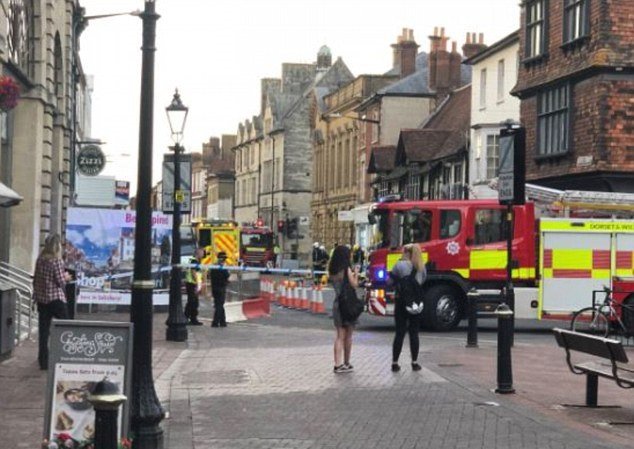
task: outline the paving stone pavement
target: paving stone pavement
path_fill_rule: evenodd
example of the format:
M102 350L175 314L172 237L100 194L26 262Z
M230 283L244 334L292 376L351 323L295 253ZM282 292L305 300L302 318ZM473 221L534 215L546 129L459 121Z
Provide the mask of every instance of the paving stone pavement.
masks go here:
M158 379L158 390L170 413L169 418L164 422L166 449L257 448L501 448L607 448L628 447L562 426L535 413L531 409L496 395L484 388L466 387L439 374L434 366L423 362L425 368L417 374L409 369L405 347L401 373L390 372L390 334L361 330L355 335L353 354L354 373L336 375L332 373L332 329L287 326L280 317L294 312L277 310L276 318L232 325L227 329L192 328L188 347Z
M165 342L165 314L155 314L153 360L156 390L169 415L162 423L165 433L165 449L260 448L538 448L602 449L632 447L633 431L620 430L626 426L598 427L587 424L610 418L623 421L632 418L631 392L600 381L600 403L621 403L622 409L552 409L552 404L565 398L572 402L583 401L584 376L574 376L567 371L563 356L548 334L535 341L517 341L513 354L518 395L500 397L490 391L495 369L495 346L490 334L483 333L479 350L465 350L463 334L422 334L421 373L409 370L407 342L404 347L401 373L390 372L391 328L385 321L364 319L354 338L353 373L338 375L332 374L332 345L334 333L330 319L274 307L272 317L231 325L227 328L190 327L188 343ZM36 343L30 341L17 348L13 358L0 363L0 449L39 448L43 417L45 374L36 368ZM81 318L127 321L127 314L106 313ZM208 304L202 305L203 317L209 316Z

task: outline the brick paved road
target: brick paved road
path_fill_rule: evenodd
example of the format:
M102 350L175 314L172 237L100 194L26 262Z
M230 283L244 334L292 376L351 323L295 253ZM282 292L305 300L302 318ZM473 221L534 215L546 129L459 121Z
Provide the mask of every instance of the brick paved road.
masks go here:
M628 447L599 440L594 436L565 429L517 403L480 388L448 380L439 374L436 364L426 363L426 354L422 355L424 370L414 374L404 362L402 372L394 374L389 370L391 333L361 330L355 336L353 355L354 373L339 375L332 374L332 330L327 320L313 317L297 319L300 313L277 309L273 318L233 325L226 329L193 328L188 349L159 378L159 395L169 400L170 417L166 422L166 449L251 448L588 448ZM403 361L407 363L407 346Z

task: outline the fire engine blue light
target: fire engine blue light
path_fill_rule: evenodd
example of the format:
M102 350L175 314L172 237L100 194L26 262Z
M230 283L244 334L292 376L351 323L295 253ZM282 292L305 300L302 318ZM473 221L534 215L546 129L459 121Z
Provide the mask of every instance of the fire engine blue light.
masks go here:
M385 270L383 269L379 269L377 272L377 279L379 280L383 280L385 277Z

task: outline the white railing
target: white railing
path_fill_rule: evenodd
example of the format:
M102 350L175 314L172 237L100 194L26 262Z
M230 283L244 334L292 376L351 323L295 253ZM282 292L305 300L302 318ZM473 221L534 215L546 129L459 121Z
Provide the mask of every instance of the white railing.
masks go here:
M16 340L18 344L25 339L30 339L34 331L37 327L37 314L32 306L32 286L33 274L4 262L0 261L0 281L1 281L16 289L17 294L16 315Z

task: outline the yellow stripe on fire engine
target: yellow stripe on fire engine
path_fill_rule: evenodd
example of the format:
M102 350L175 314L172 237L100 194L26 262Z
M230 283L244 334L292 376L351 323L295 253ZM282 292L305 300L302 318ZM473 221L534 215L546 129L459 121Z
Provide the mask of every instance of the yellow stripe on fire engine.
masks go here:
M402 256L402 252L397 252L399 253L389 253L386 258L386 269L388 272L391 271L395 264L400 260ZM422 252L421 255L424 264L428 263L429 257L429 256L427 252Z
M589 270L592 270L593 266L593 253L592 249L552 249L552 268L557 269Z
M591 270L591 277L595 279L609 279L611 276L611 270L609 269L595 269Z
M512 274L513 278L518 279L533 279L535 276L535 268L525 267L523 268L516 269L518 268L516 268L512 270Z
M470 253L470 269L474 270L493 269L506 269L507 263L507 250L472 250Z
M458 268L452 270L459 274L463 277L463 278L468 279L470 275L470 270L468 269L463 269Z
M634 233L634 222L619 221L619 222L600 220L583 220L567 219L563 220L551 219L542 219L540 222L540 231L567 231L580 232L602 233L611 232Z

